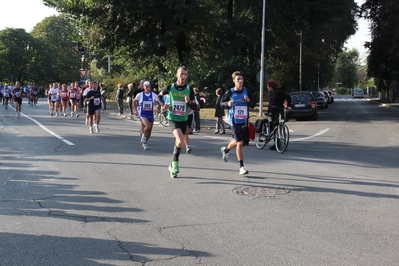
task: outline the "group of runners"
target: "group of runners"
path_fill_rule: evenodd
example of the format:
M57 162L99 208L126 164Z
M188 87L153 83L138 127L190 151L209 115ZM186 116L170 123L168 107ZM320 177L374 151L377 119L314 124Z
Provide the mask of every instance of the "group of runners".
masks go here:
M133 98L134 115L139 117L141 122L140 136L143 149L149 149L148 144L152 132L154 121L154 111L160 111L161 107L166 111L170 128L175 138L173 150L172 162L168 167L171 177L175 178L180 171L179 166L179 159L182 148L186 144L186 152L189 153L193 150L189 143L188 135L193 117L193 112L199 108L199 104L195 97L193 88L186 83L188 76L188 69L183 66L178 68L176 75L177 81L164 87L158 95L151 90L151 82L142 80L142 90ZM79 117L79 107L83 107L86 117L86 123L89 127L90 134L94 134L94 130L100 132L99 126L101 119L101 102L104 98L98 82L88 81L82 89L77 81L69 85L56 83L52 83L46 91L51 116L58 116L62 114L66 118L68 106L71 110L70 117ZM235 148L239 165L239 175L249 174L244 165L243 150L244 145L242 128L248 123L249 113L248 108L254 108L255 104L251 91L243 86L244 78L242 72L236 71L231 75L235 86L226 92L222 97L220 105L229 111L227 115L233 138L226 147L221 147L222 160L227 162L230 150ZM7 85L2 90L2 97L8 101L12 95L16 105L17 118L20 114L22 99L25 93L17 81L12 91Z
M177 81L163 88L159 94L158 99L168 112L169 125L175 138L172 161L168 168L172 178L175 178L180 171L179 166L179 158L182 148L186 141L188 131L191 124L189 120L189 110L196 110L199 106L198 102L195 98L193 88L186 83L188 76L188 71L186 67L182 66L177 71L176 75ZM249 108L255 108L255 103L251 91L243 86L244 82L243 72L237 71L232 74L232 78L235 86L226 92L222 97L220 105L229 110L228 115L228 123L232 131L233 138L226 147L221 147L222 159L227 163L230 150L236 147L236 152L239 165L239 175L245 175L249 173L244 164L243 149L244 141L242 128L247 125L249 116ZM168 95L166 102L162 96Z
M22 87L19 81L16 81L14 85L5 84L0 86L0 100L3 104L5 109L8 109L9 105L15 103L16 117L20 117L21 110L22 100L25 96L27 96L29 104L35 107L37 103L39 94L39 88L33 83L29 83L26 87Z
M85 86L81 87L79 82L74 82L69 85L56 83L50 83L48 88L46 94L48 100L50 116L55 116L57 117L61 115L67 117L67 110L70 109L70 117L79 117L79 109L82 108L86 116L85 124L89 126L89 130L90 134L94 134L94 130L99 133L100 131L99 125L101 120L101 102L104 98L102 93L100 90L100 84L95 81L87 81Z

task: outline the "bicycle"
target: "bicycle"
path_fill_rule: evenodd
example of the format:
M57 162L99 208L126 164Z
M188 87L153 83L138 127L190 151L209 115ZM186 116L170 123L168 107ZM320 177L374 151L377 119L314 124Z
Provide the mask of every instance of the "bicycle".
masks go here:
M159 114L159 122L162 126L167 127L169 125L168 114L168 110L166 110L162 109L162 110Z
M274 129L271 132L270 127L272 120L270 115L265 119L259 119L256 123L261 123L260 128L260 132L255 134L255 144L258 149L263 149L270 140L275 139L274 144L276 149L279 154L283 153L287 149L289 142L289 130L283 118L281 112L279 112L279 117L278 121L275 121ZM281 107L277 109L282 109Z

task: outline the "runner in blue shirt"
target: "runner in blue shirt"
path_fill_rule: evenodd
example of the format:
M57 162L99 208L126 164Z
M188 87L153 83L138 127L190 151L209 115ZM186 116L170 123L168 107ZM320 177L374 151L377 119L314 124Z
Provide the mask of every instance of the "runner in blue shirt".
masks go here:
M221 107L229 109L228 116L228 123L232 131L233 138L227 147L221 147L222 158L226 163L228 160L228 154L230 150L236 147L236 153L240 166L239 174L242 175L248 174L248 170L245 168L243 160L243 151L242 151L244 143L243 133L246 128L248 124L249 114L249 108L255 108L255 103L253 99L251 91L243 86L244 81L243 72L237 71L232 74L233 81L236 86L227 91L222 97L221 102Z
M143 149L146 150L148 149L148 141L151 135L154 121L154 106L156 103L158 111L160 104L157 99L158 95L151 91L151 85L149 81L145 81L143 84L144 88L144 91L138 94L133 101L133 114L140 117L141 125L142 123L143 132L141 137L141 141Z

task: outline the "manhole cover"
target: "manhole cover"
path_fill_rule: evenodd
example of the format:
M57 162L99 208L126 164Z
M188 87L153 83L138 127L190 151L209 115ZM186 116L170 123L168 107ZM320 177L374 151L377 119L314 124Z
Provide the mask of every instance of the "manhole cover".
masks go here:
M256 196L263 196L270 197L274 196L287 194L290 193L290 190L283 188L279 187L279 188L266 187L262 186L259 186L255 187L247 187L234 189L236 193L241 195Z

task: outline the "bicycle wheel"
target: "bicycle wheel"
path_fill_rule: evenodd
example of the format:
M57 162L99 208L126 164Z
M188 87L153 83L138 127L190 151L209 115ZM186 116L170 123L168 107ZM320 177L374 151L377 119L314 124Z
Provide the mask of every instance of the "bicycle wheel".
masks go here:
M168 122L167 113L166 112L162 112L159 116L159 120L161 125L165 127L168 126L169 123Z
M289 132L288 127L284 124L282 125L278 125L278 127L275 133L275 145L277 152L281 154L282 153L287 149L289 142Z
M255 139L254 139L256 147L259 149L263 149L267 143L268 142L268 138L267 137L264 133L264 132L260 133L255 133Z

